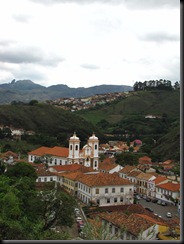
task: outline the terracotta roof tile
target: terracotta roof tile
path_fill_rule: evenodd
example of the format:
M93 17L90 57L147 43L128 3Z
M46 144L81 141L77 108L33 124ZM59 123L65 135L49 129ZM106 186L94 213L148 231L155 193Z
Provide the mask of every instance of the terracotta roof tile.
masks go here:
M124 179L118 175L118 173L114 174L116 173L111 174L107 174L100 172L101 173L93 174L83 175L79 180L80 182L92 187L97 186L103 186L110 185L108 186L123 185L134 185L128 179Z
M152 177L155 176L151 173L150 175L150 173L146 173L142 172L136 177L139 179L148 180Z
M49 155L63 157L68 157L69 151L69 149L64 147L58 147L56 146L52 148L46 147L41 147L28 153L30 155L35 155L40 156Z
M119 165L115 163L115 159L113 158L106 158L103 162L99 162L99 166L98 167L99 170L107 170L108 171L118 166Z
M120 173L125 173L126 174L136 169L138 167L134 166L128 165L126 166L122 169L118 172Z
M157 186L157 187L168 190L175 192L181 191L180 190L180 184L178 183L166 182L168 183L161 184Z
M132 177L136 177L143 171L137 170L133 171L131 171L131 172L127 174L127 176Z
M168 177L162 176L158 176L154 179L155 185L156 185L168 179L166 178Z

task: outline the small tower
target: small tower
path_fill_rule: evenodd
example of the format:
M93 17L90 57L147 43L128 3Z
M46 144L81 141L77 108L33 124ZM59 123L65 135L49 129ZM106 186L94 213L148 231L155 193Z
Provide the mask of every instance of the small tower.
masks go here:
M88 145L90 146L92 150L91 151L91 157L93 160L93 169L98 169L99 153L99 141L97 137L96 137L94 133L93 133L91 137L89 137L88 141Z
M75 131L72 137L70 137L69 144L69 154L68 158L69 164L78 163L79 163L79 158L80 154L79 156L80 148L80 141L78 136L77 138Z

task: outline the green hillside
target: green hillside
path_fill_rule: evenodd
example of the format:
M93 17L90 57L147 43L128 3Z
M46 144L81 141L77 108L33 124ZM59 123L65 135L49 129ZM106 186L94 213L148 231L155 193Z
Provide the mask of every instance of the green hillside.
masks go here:
M111 135L110 140L133 140L137 138L142 139L144 147L144 152L155 155L157 154L157 158L168 159L169 157L174 159L179 160L180 150L180 142L179 137L180 131L180 127L179 123L180 119L180 90L164 91L145 91L131 92L126 98L122 98L118 101L88 110L82 110L75 113L79 115L83 118L92 123L105 133ZM146 115L152 115L157 117L153 119L144 118Z
M62 143L61 139L65 140L65 144L68 137L75 131L82 141L87 140L90 135L94 132L103 142L104 136L95 126L76 115L63 109L46 104L37 103L31 106L27 104L21 105L0 105L0 124L6 126L12 126L15 128L22 128L27 131L28 130L34 130L37 134L41 134L46 135L50 137L60 138L60 143Z
M76 113L94 124L96 124L103 119L110 123L114 124L125 118L130 118L137 115L145 117L143 116L150 114L158 116L162 116L165 112L169 117L175 118L179 118L180 114L180 90L166 91L146 91L130 92L128 96L117 101L111 104L108 104L100 107L100 106L90 110L81 110L76 112Z

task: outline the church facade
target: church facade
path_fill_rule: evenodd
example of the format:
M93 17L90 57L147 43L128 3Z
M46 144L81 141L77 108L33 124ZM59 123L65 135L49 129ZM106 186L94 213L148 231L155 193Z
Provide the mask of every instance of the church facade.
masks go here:
M28 153L28 162L34 163L34 161L39 160L43 162L48 164L48 166L58 165L75 164L81 164L87 167L92 167L92 168L97 170L98 169L99 159L99 142L98 137L96 137L94 133L89 138L86 144L86 146L85 144L81 150L80 147L80 141L79 136L78 138L75 132L74 132L73 136L70 137L69 142L69 148L61 147L55 147L51 148L47 147L41 147Z

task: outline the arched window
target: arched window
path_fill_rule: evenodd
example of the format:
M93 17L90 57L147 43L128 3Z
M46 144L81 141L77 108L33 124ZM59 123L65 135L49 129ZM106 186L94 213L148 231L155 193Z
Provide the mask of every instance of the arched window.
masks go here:
M95 150L97 150L97 144L95 144Z
M75 148L76 152L78 149L78 145L76 145Z
M72 150L72 145L70 145L70 150Z

